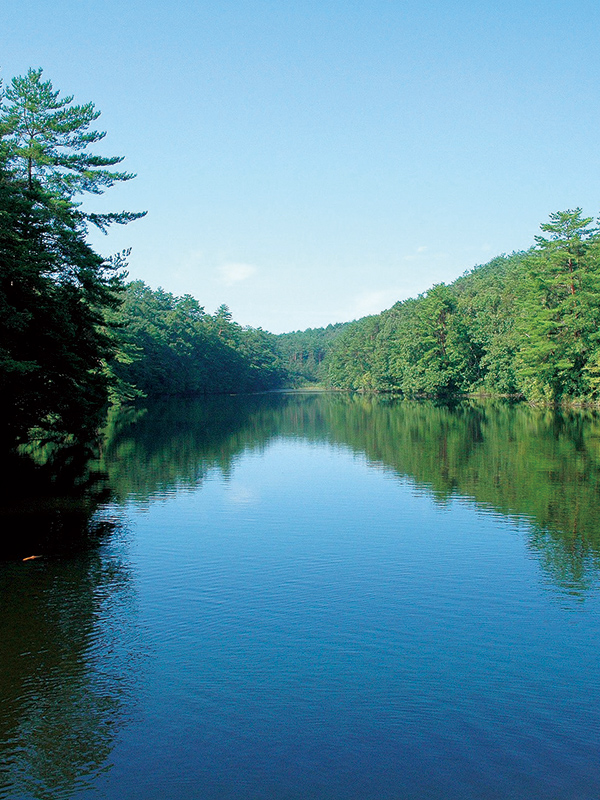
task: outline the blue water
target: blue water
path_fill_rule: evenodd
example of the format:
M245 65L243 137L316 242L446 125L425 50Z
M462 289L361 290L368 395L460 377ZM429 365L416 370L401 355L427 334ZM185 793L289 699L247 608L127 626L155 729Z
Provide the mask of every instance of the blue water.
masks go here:
M34 664L9 710L19 722L5 733L3 798L35 798L319 800L380 800L529 798L595 800L600 796L600 594L593 588L577 597L550 581L530 543L531 518L503 514L456 492L440 501L422 484L344 445L295 436L275 436L264 444L242 447L226 470L209 464L195 485L174 481L103 506L98 513L119 520L119 529L96 550L6 567L12 585L39 592L39 625L54 613L63 621L52 624L53 644L39 640ZM84 633L72 633L68 592L88 592L84 610L71 612L87 620ZM60 635L80 640L46 664L43 652L60 647Z

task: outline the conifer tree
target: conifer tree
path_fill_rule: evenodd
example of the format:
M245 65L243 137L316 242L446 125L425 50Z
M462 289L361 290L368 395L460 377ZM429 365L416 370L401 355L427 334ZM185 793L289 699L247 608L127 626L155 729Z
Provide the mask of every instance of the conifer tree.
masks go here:
M519 328L520 342L518 357L518 368L524 394L534 400L558 401L568 398L584 398L589 395L588 364L596 349L600 322L600 269L598 231L592 224L592 217L582 217L581 208L550 214L550 221L540 226L548 236L535 236L537 247L528 260L528 279Z
M74 198L84 192L99 193L119 180L129 180L133 175L108 169L122 160L93 155L87 148L102 139L104 134L89 129L98 114L93 105L73 106L71 97L61 98L38 69L14 79L0 99L0 327L0 400L4 435L3 446L10 449L36 438L59 443L90 437L100 423L108 394L107 362L116 346L106 326L105 311L118 306L123 277L123 259L106 259L97 254L85 240L88 220L105 229L111 222L124 223L141 215L125 213L97 215L84 213Z
M132 173L111 169L123 161L121 156L107 157L90 152L89 147L99 142L106 136L106 132L90 129L101 114L92 103L73 105L73 96L60 97L60 91L54 90L51 80L42 81L43 69L28 69L27 75L14 77L6 90L0 117L8 159L8 167L17 175L26 181L29 190L36 184L43 187L58 200L69 203L78 195L85 193L99 194L116 183L130 180L136 176ZM126 223L143 216L144 212L117 212L101 214L78 211L80 221L90 220L104 231L112 223ZM69 205L67 210L74 215L76 207Z

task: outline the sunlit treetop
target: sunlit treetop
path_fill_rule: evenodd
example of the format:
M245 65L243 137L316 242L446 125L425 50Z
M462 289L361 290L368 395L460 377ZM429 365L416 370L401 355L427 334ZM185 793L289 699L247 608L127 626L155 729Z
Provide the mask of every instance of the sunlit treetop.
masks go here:
M540 229L550 235L546 237L538 235L534 237L537 245L543 248L554 242L568 243L568 242L589 240L597 235L600 229L592 226L593 217L582 217L582 208L577 208L551 213L549 217L549 222L540 225Z
M116 183L129 180L136 176L132 173L111 169L123 161L123 157L115 156L109 157L91 153L89 148L103 139L106 134L91 127L101 114L92 102L81 105L73 104L73 96L60 97L60 92L54 89L51 81L42 79L43 69L29 69L25 76L14 77L0 97L0 136L7 151L8 161L12 170L26 180L30 188L37 184L61 200L72 203L75 196L85 193L99 194ZM123 224L140 217L143 213L124 212L101 214L79 212L82 220L89 220L103 230L112 223Z

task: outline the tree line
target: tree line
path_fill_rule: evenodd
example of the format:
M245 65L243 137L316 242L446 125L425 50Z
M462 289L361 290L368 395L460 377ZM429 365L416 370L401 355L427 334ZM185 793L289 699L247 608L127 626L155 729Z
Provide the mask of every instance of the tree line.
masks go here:
M210 314L189 294L179 298L161 289L153 290L140 281L126 282L127 251L107 258L97 253L86 240L90 225L105 231L112 225L133 222L146 212L86 212L81 200L135 176L119 168L123 158L93 152L106 134L93 128L99 114L93 103L75 104L72 96L62 96L37 68L0 87L0 399L3 422L0 445L6 452L34 442L60 444L91 439L102 424L109 405L141 396L261 391L310 384L339 389L398 393L410 397L485 392L520 396L537 403L598 402L600 387L600 232L580 208L552 214L530 250L496 258L448 285L438 284L419 297L400 302L387 311L354 322L278 335L238 325L225 305Z
M598 227L578 209L553 213L530 250L496 258L487 264L474 269L449 285L438 284L417 298L398 303L387 311L352 323L335 341L325 364L327 384L342 389L394 392L411 397L449 395L480 392L518 396L533 402L549 404L598 401L600 386L600 239Z
M195 298L189 295L177 297L161 289L153 290L140 281L134 281L124 287L121 306L110 317L117 331L118 348L111 366L114 398L120 401L138 396L206 394L263 391L281 387L285 377L285 370L276 347L276 336L261 329L243 327L234 321L227 305L222 305L212 314L207 313Z
M93 103L75 104L72 96L61 96L39 68L0 86L0 411L3 421L0 445L5 453L31 445L51 447L93 440L105 417L110 403L121 402L143 395L256 391L280 386L285 372L280 354L275 352L274 336L259 329L243 328L234 322L226 305L209 315L192 296L176 297L162 290L153 291L140 282L126 283L126 252L103 258L86 241L90 225L106 232L112 224L125 224L144 216L144 212L93 213L83 209L81 196L99 194L119 182L131 180L135 175L117 168L123 157L98 155L93 149L106 135L93 127L100 114Z
M209 316L192 297L175 298L162 290L154 292L139 282L126 286L124 304L119 312L121 360L134 359L129 366L118 365L114 372L123 382L150 395L250 391L314 385L341 390L385 392L411 397L441 397L477 393L518 397L539 404L597 403L600 398L600 231L580 208L551 214L530 250L497 257L471 270L451 284L438 284L418 297L399 302L387 311L352 322L276 335L257 329L245 329L233 322L225 305Z

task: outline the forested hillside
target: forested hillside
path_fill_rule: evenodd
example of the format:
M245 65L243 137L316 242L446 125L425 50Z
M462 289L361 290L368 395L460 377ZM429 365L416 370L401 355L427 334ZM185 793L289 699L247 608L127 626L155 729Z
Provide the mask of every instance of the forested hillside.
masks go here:
M152 290L140 280L125 285L122 306L109 317L118 332L119 348L110 370L115 381L113 393L120 401L139 396L206 394L260 391L325 384L326 377L325 360L334 342L349 323L339 323L325 327L274 335L259 328L243 327L234 321L228 307L223 304L212 316L190 295L177 297L161 289Z
M333 388L396 392L409 396L445 396L457 393L485 391L496 394L518 395L535 402L597 402L600 376L600 240L591 218L584 218L580 209L553 213L530 250L496 258L448 285L438 284L417 298L401 302L379 315L364 318L348 327L336 340L325 363L327 380Z
M97 155L90 149L106 135L92 128L99 115L93 104L75 105L72 97L61 97L39 68L13 80L0 94L0 390L3 416L2 448L12 450L32 442L59 444L93 438L104 421L108 405L142 396L248 392L319 384L337 389L401 393L406 396L442 396L478 392L518 396L540 403L599 402L600 393L600 235L591 218L584 218L580 209L553 213L530 250L496 258L448 285L438 284L417 298L400 302L381 314L353 322L277 335L237 324L225 304L211 315L191 296L176 297L162 289L152 290L141 281L125 284L127 252L107 258L96 253L87 242L89 225L103 229L143 217L143 212L90 213L83 209L80 196L98 193L134 175L117 169L122 157Z
M286 375L286 382L292 386L305 386L318 383L323 384L327 379L326 359L336 339L350 323L335 323L323 328L310 328L303 331L297 331L281 334L276 337L276 344Z
M117 328L119 347L116 358L111 365L111 372L115 379L114 392L119 399L126 399L139 395L178 395L187 394L260 391L281 387L285 375L276 346L276 336L260 329L243 328L233 320L228 308L223 304L212 316L190 295L177 297L161 289L154 291L139 280L125 286L120 308L110 318Z
M0 394L3 420L0 447L6 453L25 448L47 453L95 441L111 402L127 401L143 395L243 392L281 387L286 374L272 334L237 325L225 305L210 315L190 295L178 298L162 290L153 291L139 281L125 285L127 252L103 258L87 242L91 225L105 232L112 224L125 224L143 216L145 212L94 213L84 209L81 196L99 194L116 183L132 179L134 175L116 168L123 158L96 154L94 147L106 134L92 127L100 115L92 103L76 105L72 96L62 96L44 76L42 69L30 69L25 76L14 77L5 89L0 82Z

